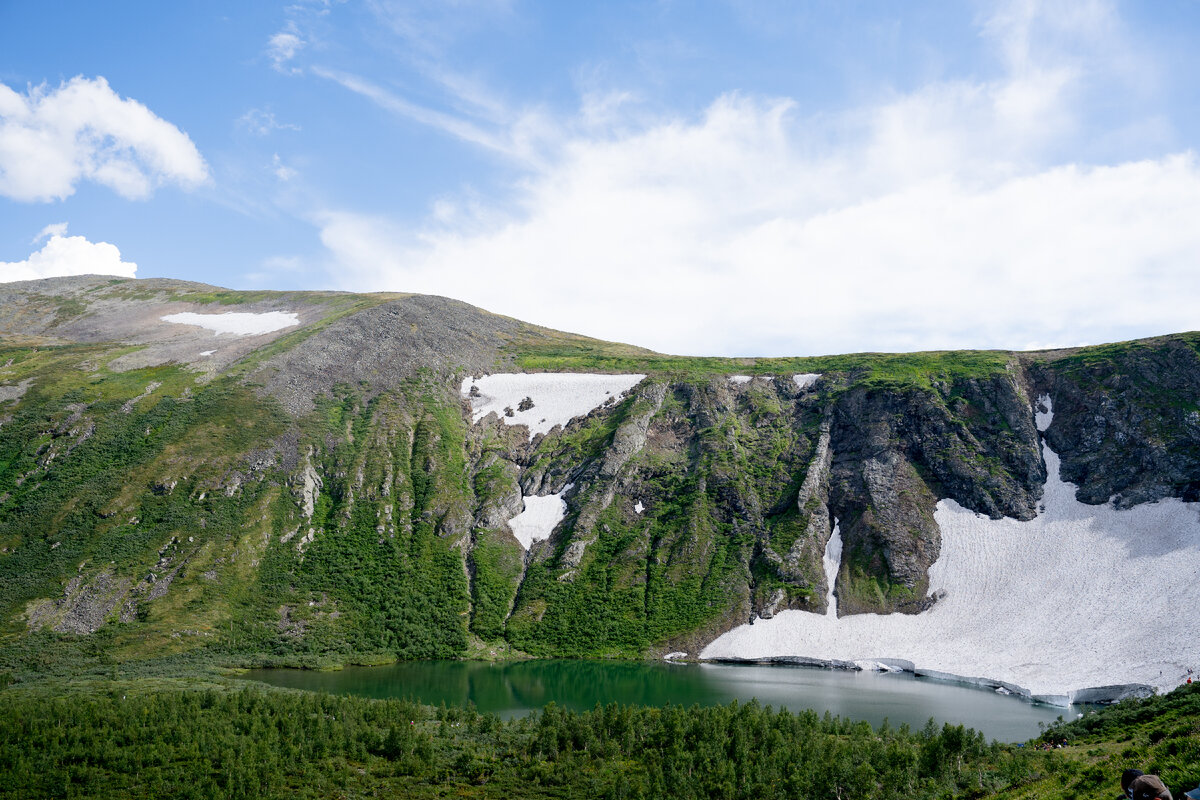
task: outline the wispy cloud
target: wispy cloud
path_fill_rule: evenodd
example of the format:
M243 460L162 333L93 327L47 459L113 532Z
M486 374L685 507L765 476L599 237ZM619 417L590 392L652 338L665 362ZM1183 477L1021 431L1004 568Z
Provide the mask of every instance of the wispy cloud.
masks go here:
M276 131L292 131L297 132L301 131L301 126L294 123L280 122L272 111L253 107L238 119L237 125L258 136L267 136Z
M494 28L513 16L513 3L509 0L368 0L367 6L381 25L385 26L411 49L426 56L438 56L453 42L480 29Z
M299 51L308 44L301 36L298 28L294 22L289 21L284 29L272 35L268 40L267 55L271 59L273 68L281 73L290 74L299 74L303 71L290 64Z
M35 245L53 236L65 236L68 228L67 222L47 224L34 238L30 243Z
M536 144L541 126L538 114L521 115L509 124L487 126L462 117L422 106L359 76L323 67L315 66L310 69L313 74L336 83L374 103L385 110L416 122L439 130L459 140L514 158L531 163L537 161L538 151Z
M272 170L275 176L281 181L289 181L298 176L299 172L295 169L285 164L277 153L273 155L272 164Z

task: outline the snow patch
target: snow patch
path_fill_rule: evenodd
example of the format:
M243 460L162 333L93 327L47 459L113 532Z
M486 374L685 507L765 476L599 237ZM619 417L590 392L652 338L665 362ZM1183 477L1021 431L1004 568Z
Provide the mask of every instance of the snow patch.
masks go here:
M471 402L472 421L476 422L494 412L508 425L528 425L530 434L547 433L557 425L565 425L573 419L587 414L610 399L617 400L646 377L642 374L533 373L529 374L495 374L477 378L468 377L461 383L460 394Z
M1035 423L1038 431L1043 432L1047 430L1053 419L1052 401L1048 394L1044 394L1038 397L1035 409Z
M663 660L668 661L674 661L674 660L686 658L688 654L687 652L679 651L676 651L665 654L663 657Z
M752 376L742 375L732 375L728 377L728 382L736 384L744 384L749 382L752 380Z
M200 355L206 357L213 355L216 352L213 350L205 350L207 351L202 351L201 350Z
M196 326L214 331L214 335L229 334L243 336L269 333L300 324L297 313L275 311L261 313L231 312L212 314L202 314L191 312L186 312L163 316L159 319L170 323Z
M1184 681L1200 640L1200 615L1181 611L1200 605L1200 507L1171 498L1127 509L1083 504L1075 499L1075 486L1061 481L1059 456L1043 445L1047 471L1043 513L1031 521L986 518L946 499L938 503L934 515L943 537L939 559L930 568L930 593L941 599L921 614L829 616L789 609L728 632L703 649L701 658L758 659L792 656L848 661L898 657L915 663L917 673L954 678L980 676L1050 702L1064 703L1092 696L1086 688L1142 683L1164 691Z
M563 497L567 491L573 488L573 484L567 484L559 493L545 496L524 496L524 510L509 520L509 527L524 549L528 550L534 542L548 539L555 528L566 515L567 505Z
M792 376L798 388L803 389L810 387L821 377L821 374L815 373L806 373L804 374L796 374Z
M827 543L823 559L823 566L828 588L826 599L827 603L826 615L835 618L837 617L837 601L834 590L836 578L840 568L843 544L838 523L835 519L832 533Z
M640 500L635 503L634 508L635 513L640 515L644 512L645 507Z

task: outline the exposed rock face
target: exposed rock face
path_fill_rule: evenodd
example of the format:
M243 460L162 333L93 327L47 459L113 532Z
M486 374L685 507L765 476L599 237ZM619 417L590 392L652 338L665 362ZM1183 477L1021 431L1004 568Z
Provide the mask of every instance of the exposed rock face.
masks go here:
M821 423L817 445L796 498L795 509L802 519L807 520L802 531L782 557L767 540L761 548L762 558L773 568L780 579L799 588L811 588L812 594L805 606L817 611L823 611L829 588L824 571L818 568L833 529L833 521L829 507L829 488L833 455L831 447L831 426L828 419ZM760 601L754 609L759 616L770 619L778 611L788 607L788 592L782 588L775 588L764 603Z
M1195 341L1178 337L1161 337L1106 350L1071 353L1044 361L1031 360L1028 369L1033 385L1053 398L1055 415L1046 435L1052 447L1062 456L1062 479L1079 485L1078 500L1094 504L1112 500L1121 508L1165 497L1179 497L1192 501L1200 500L1200 362Z
M104 570L85 583L81 575L74 578L65 585L62 599L45 601L30 608L28 615L28 624L31 629L46 627L61 633L90 634L98 630L113 614L130 589L130 580L115 576L111 570Z
M831 501L834 515L840 520L845 549L840 579L850 584L839 608L841 613L899 610L918 611L926 607L927 571L940 552L940 538L932 514L938 498L950 497L968 508L995 517L1032 518L1045 476L1029 402L1013 378L1003 374L986 381L970 379L902 392L861 388L846 391L832 406L832 445L835 455L832 468Z
M590 492L582 503L573 525L574 535L560 559L561 565L568 569L576 569L582 561L587 546L595 541L597 525L600 517L611 505L619 488L619 479L630 459L644 448L652 419L661 408L668 388L662 384L651 384L634 393L633 406L613 434L612 439L599 461L590 469L580 471L579 481L591 479Z

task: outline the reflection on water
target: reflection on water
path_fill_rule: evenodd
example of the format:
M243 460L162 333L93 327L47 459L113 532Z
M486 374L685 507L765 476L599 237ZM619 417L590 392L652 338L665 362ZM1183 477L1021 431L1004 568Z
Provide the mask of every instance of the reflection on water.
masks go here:
M757 699L761 704L797 710L809 709L878 724L886 717L894 727L904 723L919 729L929 718L970 726L1000 741L1021 741L1039 734L1039 722L1049 723L1071 710L1041 706L991 692L902 674L859 673L774 665L694 664L574 660L537 660L500 663L436 661L407 662L377 667L355 667L333 672L286 670L256 670L244 677L286 687L370 697L400 697L431 705L466 705L507 718L522 715L551 702L578 711L613 702L644 705L712 705Z

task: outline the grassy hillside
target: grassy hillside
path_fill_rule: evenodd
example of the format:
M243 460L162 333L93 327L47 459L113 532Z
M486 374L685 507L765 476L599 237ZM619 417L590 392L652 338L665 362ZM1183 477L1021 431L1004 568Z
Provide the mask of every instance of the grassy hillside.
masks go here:
M1004 372L1012 355L1002 351L942 351L907 353L867 353L805 357L722 358L665 355L625 345L538 329L511 341L508 349L523 371L642 373L686 379L735 374L754 375L785 375L808 373L844 373L856 384L871 386L916 386L928 388L932 381L951 381L961 378L981 378Z

